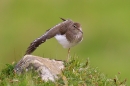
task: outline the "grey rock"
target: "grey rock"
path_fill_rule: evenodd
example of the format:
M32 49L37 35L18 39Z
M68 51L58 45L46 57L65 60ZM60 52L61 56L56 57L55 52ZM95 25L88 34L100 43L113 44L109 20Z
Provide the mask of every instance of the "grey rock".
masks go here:
M54 82L58 77L57 75L61 73L61 72L64 68L64 62L62 61L52 59L52 60L48 58L38 57L40 56L29 55L25 55L16 65L14 69L14 71L18 74L24 73L24 71L27 71L31 69L37 70L35 71L38 72L40 76L42 79L42 80L47 81L49 80Z

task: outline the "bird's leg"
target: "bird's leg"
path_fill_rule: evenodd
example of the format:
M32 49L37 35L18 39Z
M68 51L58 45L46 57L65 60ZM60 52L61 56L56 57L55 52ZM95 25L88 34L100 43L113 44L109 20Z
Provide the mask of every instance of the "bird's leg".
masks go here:
M67 61L68 62L70 58L70 47L68 50Z

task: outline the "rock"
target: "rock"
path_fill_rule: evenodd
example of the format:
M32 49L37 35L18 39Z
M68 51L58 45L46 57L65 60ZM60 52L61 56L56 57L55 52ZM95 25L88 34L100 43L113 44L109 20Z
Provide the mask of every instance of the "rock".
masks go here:
M54 82L58 77L57 75L61 73L61 72L64 67L64 62L62 61L52 59L52 60L48 58L43 58L38 56L30 55L25 55L17 64L14 69L15 72L19 74L24 73L24 71L27 71L31 69L32 68L38 72L42 79L42 80L47 81L49 80Z

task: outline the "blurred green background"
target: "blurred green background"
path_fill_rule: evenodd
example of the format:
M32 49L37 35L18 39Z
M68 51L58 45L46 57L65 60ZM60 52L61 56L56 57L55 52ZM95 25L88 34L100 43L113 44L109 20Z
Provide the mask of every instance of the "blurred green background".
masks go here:
M100 71L106 74L111 78L112 78L119 73L121 73L119 76L122 80L126 78L129 85L130 83L130 46L130 0L76 0L78 1L72 0L0 0L0 70L8 63L12 63L14 61L18 61L21 59L30 43L35 39L40 36L48 29L52 27L61 22L59 16L67 19L71 19L74 21L81 23L84 34L84 40L78 45L72 48L71 49L71 56L77 55L81 61L85 61L88 57L90 60L90 64L94 67L99 67ZM58 59L66 59L67 53L67 49L62 48L62 47L54 38L49 40L45 43L40 46L33 54L36 55L41 56Z

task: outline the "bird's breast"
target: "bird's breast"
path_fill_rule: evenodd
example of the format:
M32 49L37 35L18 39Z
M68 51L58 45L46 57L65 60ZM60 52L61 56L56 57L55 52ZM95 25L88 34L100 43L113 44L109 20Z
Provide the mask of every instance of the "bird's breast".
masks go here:
M65 48L70 48L76 45L78 43L76 42L72 42L68 41L65 34L63 35L56 35L55 37L60 44Z

